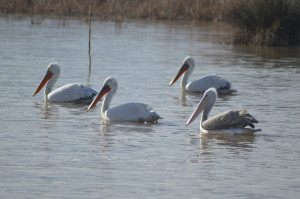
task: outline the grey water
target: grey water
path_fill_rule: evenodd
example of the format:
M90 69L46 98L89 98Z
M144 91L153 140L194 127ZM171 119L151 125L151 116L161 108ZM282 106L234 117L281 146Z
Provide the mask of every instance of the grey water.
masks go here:
M88 79L88 23L75 19L39 19L24 17L0 16L0 128L0 198L300 198L300 47L255 47L230 44L233 33L231 25L215 23L204 23L196 26L186 23L132 21L128 22L94 21L92 25L92 74ZM199 119L185 128L186 122L201 98L201 95L187 95L185 99L181 99L179 81L169 88L168 85L179 69L184 58L190 54L196 61L196 67L189 81L195 80L207 74L220 74L232 82L233 88L239 91L233 95L220 96L210 116L231 109L247 109L259 122L255 127L262 130L252 135L237 136L227 135L204 135L199 132ZM156 112L165 118L154 124L118 123L101 123L100 102L92 111L86 112L88 105L58 104L43 105L43 92L31 97L45 74L47 65L52 62L57 62L62 68L61 75L55 87L74 82L83 82L91 85L93 89L99 91L106 77L113 76L118 80L119 88L112 102L111 107L128 102L141 102L150 104Z

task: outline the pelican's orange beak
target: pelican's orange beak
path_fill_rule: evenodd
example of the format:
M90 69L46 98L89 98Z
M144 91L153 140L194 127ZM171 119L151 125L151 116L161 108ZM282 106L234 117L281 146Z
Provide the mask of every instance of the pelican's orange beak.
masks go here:
M49 71L47 71L46 75L44 77L39 86L33 95L34 97L39 91L40 93L40 91L53 75L53 73Z
M88 112L91 108L92 108L101 100L104 95L108 93L111 89L109 86L105 85L104 85L100 92L97 94L93 101L90 105L86 111Z
M188 64L183 64L183 65L180 69L175 77L169 84L169 86L170 86L176 82L182 74L188 70L189 66Z

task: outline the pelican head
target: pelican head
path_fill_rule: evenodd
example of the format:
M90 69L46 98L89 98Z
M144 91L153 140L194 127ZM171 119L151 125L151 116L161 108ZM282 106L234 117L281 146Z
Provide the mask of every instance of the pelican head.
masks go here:
M103 84L103 86L99 93L96 95L93 101L90 105L87 110L88 111L96 105L102 98L105 94L109 93L110 97L109 99L111 100L112 97L116 92L118 88L118 84L115 78L111 77L107 77L109 78L106 78ZM104 102L103 104L105 104Z
M184 81L182 85L182 87L186 85L187 84L187 80L190 75L194 69L195 65L195 61L192 57L188 56L183 60L183 64L182 66L175 77L169 84L169 86L170 86L176 82L179 78L181 75L185 73L185 74L182 79L182 81ZM185 89L184 87L183 89Z
M47 68L47 71L43 79L37 89L33 95L34 97L37 93L41 92L40 91L45 85L48 81L48 83L45 90L45 95L47 96L51 91L58 78L60 74L60 68L57 63L50 63Z
M195 120L199 114L203 111L202 121L204 121L206 120L209 113L216 101L217 97L217 92L215 88L209 88L208 91L207 89L203 95L203 96L195 110L192 114L188 121L187 120L186 126L187 126Z
M60 68L58 64L56 63L50 63L47 68L47 71L49 71L55 74L60 74Z

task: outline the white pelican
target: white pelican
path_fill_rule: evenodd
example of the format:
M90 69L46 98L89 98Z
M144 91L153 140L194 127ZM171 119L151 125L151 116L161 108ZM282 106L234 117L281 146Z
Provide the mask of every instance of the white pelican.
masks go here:
M229 81L218 75L209 75L202 77L202 78L192 82L188 83L187 82L195 66L195 61L192 57L188 56L183 60L183 64L182 66L175 77L169 84L169 86L170 86L176 82L183 73L183 76L181 82L181 88L184 93L185 91L192 92L198 92L203 93L208 89L212 87L216 88L219 94L229 94L233 92L237 92L235 91L237 90L231 89L231 84Z
M46 84L46 87L44 93L44 101L46 102L50 101L51 102L59 102L57 103L64 102L89 103L93 100L93 98L97 93L96 91L80 83L77 83L67 84L63 86L52 91L53 87L60 75L60 67L55 63L50 63L48 67L47 66L47 71L43 79L37 89L33 95L34 97Z
M87 111L94 107L101 98L106 94L107 94L104 99L102 103L101 112L102 119L115 122L155 122L159 119L162 119L158 114L147 105L142 103L128 103L117 106L113 108L109 108L111 102L113 97L117 90L118 86L116 79L109 77L105 80L102 88L88 108Z
M195 120L199 114L203 111L203 113L200 122L200 131L204 133L208 133L229 132L235 134L242 134L250 131L247 131L248 128L243 127L249 126L254 129L253 123L258 123L258 121L245 110L230 110L219 114L215 116L208 119L208 115L216 101L217 97L217 92L215 88L209 88L204 94L200 102L195 110L187 122L186 126Z

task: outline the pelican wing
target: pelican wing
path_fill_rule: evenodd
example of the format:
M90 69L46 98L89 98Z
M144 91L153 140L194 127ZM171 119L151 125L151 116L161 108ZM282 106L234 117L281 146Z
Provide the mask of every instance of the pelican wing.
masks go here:
M207 75L200 79L192 82L187 85L186 87L188 91L195 92L204 92L208 89L212 87L213 87L219 90L222 89L228 89L231 87L231 83L227 80L222 77L223 76L215 75Z
M97 93L96 91L80 83L75 83L71 84L67 84L61 87L56 89L53 91L48 95L48 99L53 102L73 102L71 101L77 102L86 101L87 103L91 103L90 102Z
M129 103L120 105L116 107L108 109L105 114L107 119L111 121L120 122L154 122L158 120L158 119L162 119L157 113L146 104L140 103L136 103L132 102L134 103Z
M258 121L245 110L239 110L235 111L231 110L217 115L211 118L210 118L202 123L202 128L208 130L224 129L228 128L237 127L244 127L248 125L252 128L254 128L253 122L254 123L258 123Z

